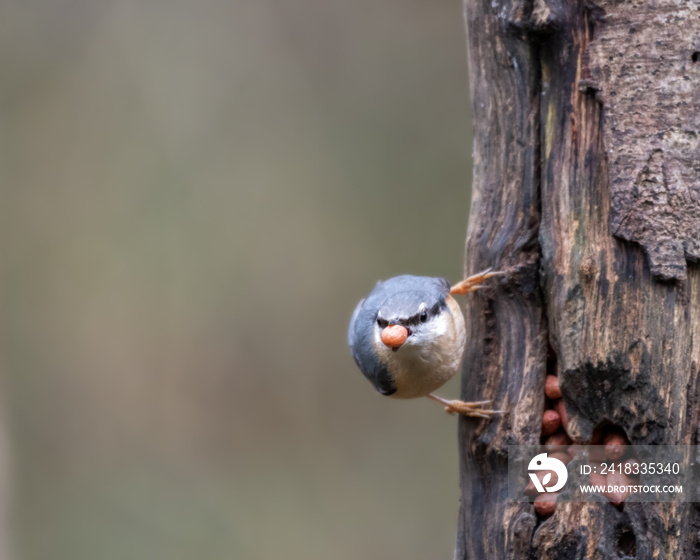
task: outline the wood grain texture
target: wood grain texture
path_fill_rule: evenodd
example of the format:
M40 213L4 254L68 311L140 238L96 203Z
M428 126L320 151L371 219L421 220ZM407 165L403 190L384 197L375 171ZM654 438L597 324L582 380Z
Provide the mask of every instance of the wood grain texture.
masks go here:
M462 504L456 558L498 558L521 557L529 548L536 517L530 504L508 504L505 498L507 490L507 445L512 444L530 444L538 441L543 407L547 348L546 323L539 279L540 250L538 240L540 213L538 170L540 156L538 111L540 92L538 59L522 28L528 15L526 3L484 0L467 3L474 132L474 183L467 248L466 269L476 271L488 267L508 271L508 276L490 281L489 287L466 299L468 340L463 378L463 400L493 399L496 408L510 411L495 421L475 423L462 419L460 423Z
M632 444L697 444L700 408L697 391L700 356L700 266L683 261L683 273L647 258L648 249L614 235L616 199L612 185L620 171L608 156L609 108L584 74L591 47L604 26L616 25L616 19L605 14L623 3L612 2L604 8L583 0L567 2L524 2L465 0L474 123L474 167L473 198L467 242L466 272L492 266L509 272L489 289L467 299L468 344L463 376L463 399L495 398L495 406L510 413L492 421L461 420L460 433L462 495L456 558L572 559L577 558L700 558L700 510L693 505L627 504L618 509L606 501L596 504L559 504L553 516L539 520L530 504L508 503L504 486L508 444L538 443L541 427L546 373L557 370L568 419L567 431L577 443L590 442L595 428L612 423L624 431ZM693 227L685 214L659 211L654 218ZM690 104L700 81L693 77L694 90L680 96ZM699 174L685 170L689 181Z
M615 235L640 244L648 255L652 274L663 279L684 279L686 275L686 258L694 262L700 258L700 90L697 86L700 79L700 1L668 0L625 2L614 0L597 0L596 5L603 13L596 27L596 38L588 45L585 68L587 77L580 86L594 88L605 109L603 132L609 163L611 199L611 227Z

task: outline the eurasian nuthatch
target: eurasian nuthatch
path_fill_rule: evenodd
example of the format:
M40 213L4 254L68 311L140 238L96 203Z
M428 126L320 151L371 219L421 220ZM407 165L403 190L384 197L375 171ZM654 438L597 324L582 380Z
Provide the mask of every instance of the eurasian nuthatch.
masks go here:
M467 402L443 399L431 393L454 376L461 366L466 343L466 332L463 314L452 294L465 294L476 290L487 279L504 273L486 270L451 287L447 279L402 275L378 283L366 299L360 301L353 314L348 333L348 342L355 361L363 374L381 394L397 398L413 398L426 396L443 404L447 412L485 418L500 412L481 408L491 401Z

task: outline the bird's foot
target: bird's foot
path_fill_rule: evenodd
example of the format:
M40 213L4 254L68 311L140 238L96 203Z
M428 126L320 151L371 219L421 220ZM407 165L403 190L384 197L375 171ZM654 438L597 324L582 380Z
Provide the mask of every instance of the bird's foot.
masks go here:
M493 277L506 274L505 272L499 271L491 271L491 269L487 269L475 275L471 276L451 287L450 294L466 294L474 291L480 288L482 283L488 279Z
M483 407L493 401L488 400L471 402L467 402L459 400L450 400L444 399L433 394L429 394L427 397L444 405L446 413L453 414L458 413L468 417L491 418L492 416L504 413L506 411L485 409Z

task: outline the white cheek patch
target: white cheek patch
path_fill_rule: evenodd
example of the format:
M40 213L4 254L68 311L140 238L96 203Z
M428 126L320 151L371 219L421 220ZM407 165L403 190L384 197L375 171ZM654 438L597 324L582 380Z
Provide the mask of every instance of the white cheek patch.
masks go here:
M439 343L440 338L449 332L453 329L452 320L448 313L442 313L426 323L421 325L421 329L417 329L415 333L407 342L413 337L412 345L426 345L430 346L433 343Z

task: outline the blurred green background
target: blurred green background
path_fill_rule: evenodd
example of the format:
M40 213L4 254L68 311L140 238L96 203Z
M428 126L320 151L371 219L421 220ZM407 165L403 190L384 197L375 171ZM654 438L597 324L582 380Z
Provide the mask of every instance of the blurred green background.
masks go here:
M0 0L0 178L3 187L0 207L3 403L2 475L0 545L2 556L32 560L193 559L451 559L458 507L457 423L430 400L396 401L379 396L357 370L346 346L346 327L353 308L378 279L409 272L460 280L468 212L471 143L462 7L459 1L213 0ZM440 394L456 397L459 381L454 379Z

